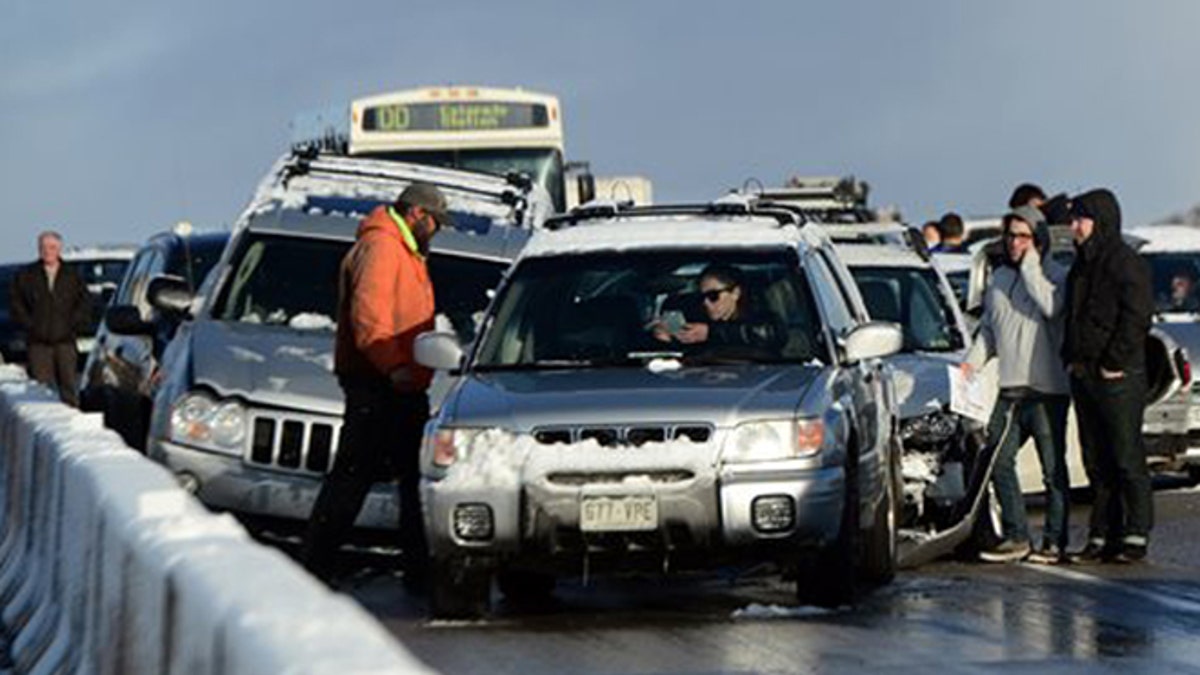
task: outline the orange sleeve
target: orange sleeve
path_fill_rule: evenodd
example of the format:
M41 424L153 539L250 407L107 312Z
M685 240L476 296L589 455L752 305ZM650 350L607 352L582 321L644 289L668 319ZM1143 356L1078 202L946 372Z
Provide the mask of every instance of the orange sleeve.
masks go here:
M372 241L364 241L352 272L351 320L355 346L379 372L386 375L407 361L397 338L398 328L394 325L395 309L395 280L400 271L399 253L389 240L377 238Z

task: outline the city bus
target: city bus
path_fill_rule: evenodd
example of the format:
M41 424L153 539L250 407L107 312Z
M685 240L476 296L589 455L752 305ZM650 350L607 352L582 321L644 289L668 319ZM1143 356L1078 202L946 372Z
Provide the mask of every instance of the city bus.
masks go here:
M366 96L330 109L296 116L292 126L293 145L314 144L324 150L356 156L419 163L498 174L520 171L548 190L557 211L564 210L567 202L563 128L560 104L556 96L519 89L457 86L453 87L424 87Z

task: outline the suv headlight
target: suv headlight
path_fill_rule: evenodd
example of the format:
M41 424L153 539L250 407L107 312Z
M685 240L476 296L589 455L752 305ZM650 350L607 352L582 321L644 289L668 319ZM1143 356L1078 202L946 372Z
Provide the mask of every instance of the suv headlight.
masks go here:
M941 410L923 415L902 420L900 427L900 434L902 442L912 441L918 443L927 444L944 442L954 436L958 429L958 416Z
M240 402L233 400L217 400L204 393L194 392L183 395L171 408L170 423L170 440L185 445L232 455L241 455L246 436L247 416L245 408Z
M457 462L467 460L473 451L475 442L483 433L484 429L440 427L432 419L427 425L422 445L421 464L427 473L444 474L447 469Z
M815 455L824 443L825 426L821 419L790 420L778 420L748 422L736 426L725 444L723 459L727 462L756 462L782 460Z

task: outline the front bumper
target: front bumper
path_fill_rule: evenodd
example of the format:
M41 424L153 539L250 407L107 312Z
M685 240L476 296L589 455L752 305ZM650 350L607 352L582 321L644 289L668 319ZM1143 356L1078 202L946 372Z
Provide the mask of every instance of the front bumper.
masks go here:
M621 478L600 480L598 472L558 471L523 476L507 486L483 485L478 482L423 479L422 496L431 553L438 558L465 557L496 558L523 561L570 561L580 557L645 553L655 556L678 553L722 553L737 559L740 551L773 552L785 557L833 542L841 526L845 490L843 469L811 466L795 461L755 465L726 465L717 470L700 462L689 466L640 467L623 469ZM636 531L584 531L581 525L582 502L594 498L654 500L658 524L652 529ZM463 505L488 505L493 517L492 535L485 539L464 540L455 529L455 509ZM754 525L753 506L759 497L790 500L793 516L791 525L769 532Z
M197 480L197 497L210 508L246 514L307 521L321 486L321 479L316 476L294 474L248 466L242 458L204 451L161 440L154 440L149 455L158 459L177 477L188 476ZM368 494L355 523L357 527L373 529L397 529L399 524L398 487L394 484L376 484Z

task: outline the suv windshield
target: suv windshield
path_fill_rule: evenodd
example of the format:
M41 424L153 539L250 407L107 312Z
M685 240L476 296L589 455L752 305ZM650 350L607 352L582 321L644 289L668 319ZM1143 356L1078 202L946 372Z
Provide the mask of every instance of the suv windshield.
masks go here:
M953 311L939 290L938 278L933 270L901 267L852 267L851 271L872 319L895 322L902 326L904 334L904 351L950 351L962 348L965 340L956 327Z
M1149 264L1152 274L1152 286L1157 312L1167 313L1176 312L1193 313L1200 312L1200 295L1197 288L1197 281L1200 277L1200 252L1172 252L1147 254L1143 256Z
M820 317L794 252L782 249L773 251L669 251L575 254L526 260L517 267L497 304L473 366L480 369L585 367L599 365L639 365L656 356L679 356L691 363L720 362L794 362L825 358Z
M250 233L242 242L232 264L232 274L212 313L215 318L227 321L284 326L301 329L335 329L335 323L339 264L351 243L346 241Z

